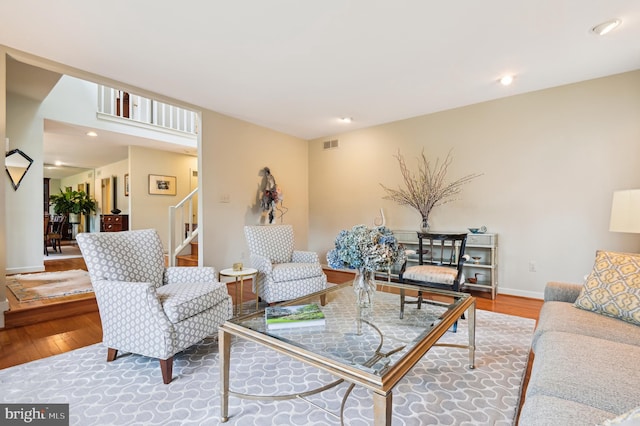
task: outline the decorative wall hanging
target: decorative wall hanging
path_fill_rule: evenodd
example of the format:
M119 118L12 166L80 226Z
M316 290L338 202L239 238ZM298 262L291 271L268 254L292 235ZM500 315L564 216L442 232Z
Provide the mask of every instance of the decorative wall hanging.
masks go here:
M149 194L154 195L177 195L176 180L176 176L171 176L155 175L149 174Z
M14 190L16 191L34 160L17 148L6 153L5 164L5 169L9 177Z
M282 191L277 185L274 177L271 173L269 167L264 167L259 174L263 175L263 184L260 199L261 214L260 221L261 224L272 224L276 222L276 214L281 222L288 209L282 205L284 197Z
M130 186L129 179L129 175L128 173L124 175L124 196L129 196L129 184Z

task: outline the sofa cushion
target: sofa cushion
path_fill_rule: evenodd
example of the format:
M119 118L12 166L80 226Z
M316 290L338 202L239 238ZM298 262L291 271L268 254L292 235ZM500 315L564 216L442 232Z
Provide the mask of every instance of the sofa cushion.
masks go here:
M403 278L415 281L432 282L450 285L453 285L458 273L457 269L443 266L425 265L418 265L416 266L412 266L407 268L403 275Z
M637 361L640 357L640 347L566 332L549 331L540 336L534 349L535 358L527 391L527 398L531 395L545 395L568 400L593 407L597 409L619 415L637 406L640 399L640 387L638 383L638 365Z
M226 286L219 283L196 283L190 284L176 283L162 286L156 290L164 311L170 321L175 324L185 319L198 314L216 305L229 297Z
M596 314L592 312L576 308L572 303L548 301L544 303L540 312L538 322L533 338L532 346L535 350L537 340L543 334L550 331L560 331L579 334L633 345L640 346L640 327L617 319Z
M613 419L608 419L602 423L602 426L636 426L640 425L640 406L639 406Z
M575 303L577 307L640 325L640 255L603 251L597 251L593 269L587 278L580 294Z
M608 412L576 402L546 395L527 395L520 414L518 422L519 426L575 426L596 425L612 417L612 413Z

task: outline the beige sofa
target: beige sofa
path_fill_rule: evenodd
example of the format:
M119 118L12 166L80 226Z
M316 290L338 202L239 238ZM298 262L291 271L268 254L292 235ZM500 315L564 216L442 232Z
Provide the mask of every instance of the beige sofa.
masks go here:
M519 426L572 426L609 424L640 425L640 345L640 326L601 314L578 308L574 304L584 285L551 282L546 285L544 298L545 302L541 310L538 324L533 338L532 347L535 357L523 407L519 419ZM624 415L630 411L636 413ZM618 416L625 417L614 420Z

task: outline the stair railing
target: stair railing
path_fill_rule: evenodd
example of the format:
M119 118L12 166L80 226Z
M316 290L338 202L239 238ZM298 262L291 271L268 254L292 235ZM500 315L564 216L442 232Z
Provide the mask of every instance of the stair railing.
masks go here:
M198 188L196 188L179 203L177 205L169 207L169 235L168 239L169 253L169 266L176 266L176 261L177 257L193 240L197 238L199 231L196 226L194 230L193 216L194 218L194 199L198 192Z

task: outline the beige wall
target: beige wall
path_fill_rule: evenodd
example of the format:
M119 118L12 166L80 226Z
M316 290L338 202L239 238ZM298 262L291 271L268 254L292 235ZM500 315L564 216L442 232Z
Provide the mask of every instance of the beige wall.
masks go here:
M162 239L165 251L169 250L167 243L168 238L169 222L168 217L169 207L177 204L190 193L190 172L197 168L197 158L193 156L139 147L131 146L129 150L130 196L129 227L133 229L153 228L157 230ZM149 195L149 174L176 177L176 195ZM117 191L123 191L122 186L119 182ZM125 179L121 179L122 184Z
M397 229L417 229L420 218L413 210L382 199L385 194L379 185L398 186L401 178L394 155L399 149L413 169L422 149L431 158L444 158L450 149L454 159L448 174L453 179L471 173L483 173L481 177L464 187L460 200L437 208L431 218L432 230L464 230L468 227L486 225L489 231L499 234L499 281L503 292L528 296L539 296L548 280L580 281L591 268L596 248L640 252L640 236L608 232L608 224L612 192L617 189L640 188L640 71L619 75L511 97L338 135L340 148L323 151L321 142L335 137L312 140L309 150L310 235L309 248L325 254L339 230L360 223L372 225L379 208L384 208L388 226ZM530 261L536 262L537 272L529 272Z
M289 209L282 222L293 225L295 233L295 244L297 248L306 248L308 240L307 234L309 209L308 204L308 144L300 139L232 118L210 111L203 111L202 138L199 169L202 186L200 196L204 226L201 243L205 264L220 269L231 267L232 263L240 261L249 262L243 230L244 225L258 223L260 212L257 202L263 179L258 174L265 166L269 167L278 184L284 191L284 205ZM229 203L221 202L221 198L228 195Z
M129 172L129 159L119 161L96 169L93 174L95 177L92 181L94 196L97 202L98 207L97 216L101 214L111 214L109 208L102 203L103 196L102 179L108 179L111 177L115 177L116 207L121 210L121 214L129 214L130 211L129 202L130 197L124 195L124 175ZM98 228L93 229L99 229L99 221Z

